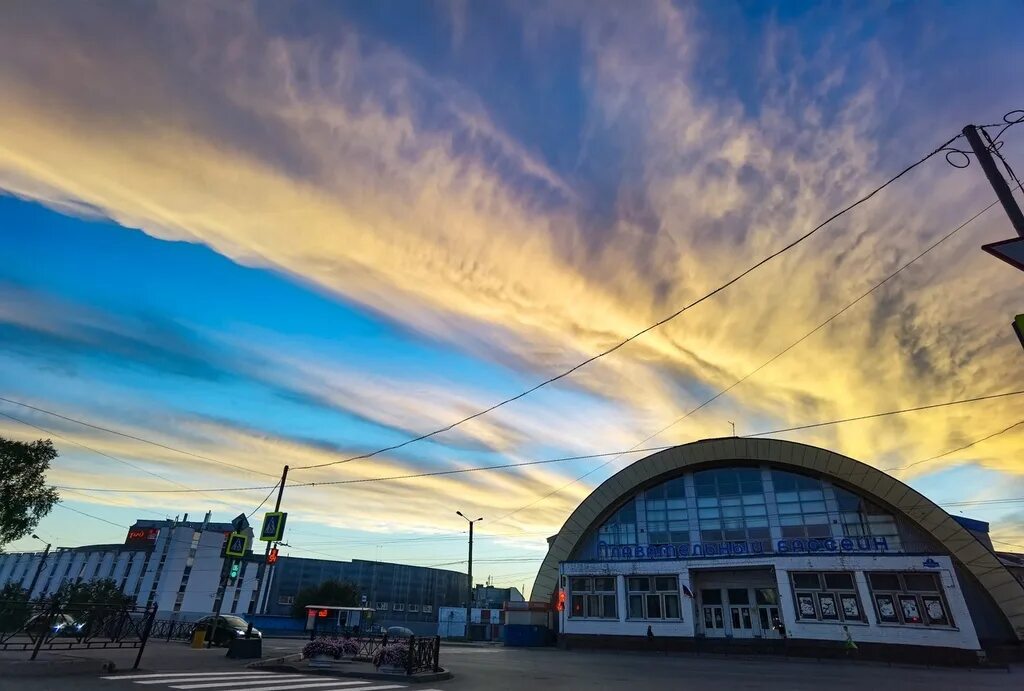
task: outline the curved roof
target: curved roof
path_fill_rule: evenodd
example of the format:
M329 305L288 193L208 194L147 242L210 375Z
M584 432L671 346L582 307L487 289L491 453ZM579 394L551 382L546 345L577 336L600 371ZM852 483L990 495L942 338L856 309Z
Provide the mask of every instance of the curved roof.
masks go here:
M650 482L692 466L725 461L761 461L812 472L836 479L856 489L866 498L873 499L902 513L935 539L985 587L1004 614L1018 638L1024 640L1024 588L990 550L942 509L927 498L898 480L871 466L825 449L784 440L731 437L698 441L665 450L639 460L615 474L593 491L573 512L550 544L532 589L531 599L547 600L558 584L558 563L567 560L595 522L602 520L623 500Z

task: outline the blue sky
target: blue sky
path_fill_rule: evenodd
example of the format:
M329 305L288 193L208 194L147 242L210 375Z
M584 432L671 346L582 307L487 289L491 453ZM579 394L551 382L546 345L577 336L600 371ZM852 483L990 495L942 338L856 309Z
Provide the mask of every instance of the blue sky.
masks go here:
M0 434L25 440L51 433L61 453L51 477L59 486L134 490L261 485L284 464L311 465L362 453L435 429L526 388L678 309L804 231L972 122L991 123L1024 104L1022 67L1006 57L1024 17L1019 2L992 2L980 14L968 3L544 3L23 3L6 6L0 26L0 125L7 134L0 148L0 395L251 470L233 469L4 403L0 423ZM446 434L368 460L294 473L295 482L350 480L629 449L754 368L993 200L978 169L955 170L936 157L878 197L718 297L559 383ZM650 445L728 434L730 420L744 433L1020 388L1019 345L1006 325L1019 306L1020 276L976 249L1012 232L997 207L819 333ZM484 515L481 568L501 584L528 585L545 542L591 488L630 461L624 457L569 485L604 459L423 479L295 489L288 494L294 553L446 564L465 558L457 509ZM1024 418L1017 399L790 434L887 469L943 453ZM1009 433L899 475L937 500L1023 497L1020 435ZM178 494L66 492L67 506L125 525L137 517L251 511L266 492ZM121 529L59 507L43 521L40 534L62 545L121 540ZM973 505L1008 541L1024 535L1022 504ZM1024 131L1008 130L1004 154L1024 161Z

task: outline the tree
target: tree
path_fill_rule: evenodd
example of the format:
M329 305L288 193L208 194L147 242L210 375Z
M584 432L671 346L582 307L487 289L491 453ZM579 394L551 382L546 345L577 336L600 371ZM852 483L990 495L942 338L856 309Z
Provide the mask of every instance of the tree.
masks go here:
M80 582L64 582L54 595L62 607L78 607L96 604L122 606L134 606L135 598L122 592L115 580L107 578Z
M306 605L345 606L356 606L359 601L358 587L353 584L334 580L327 580L318 585L302 589L296 596L292 608L292 616L296 618L306 618Z
M39 522L53 507L59 499L57 491L46 483L45 474L50 464L58 455L50 440L39 440L29 443L8 440L0 437L0 548L8 543L29 535Z

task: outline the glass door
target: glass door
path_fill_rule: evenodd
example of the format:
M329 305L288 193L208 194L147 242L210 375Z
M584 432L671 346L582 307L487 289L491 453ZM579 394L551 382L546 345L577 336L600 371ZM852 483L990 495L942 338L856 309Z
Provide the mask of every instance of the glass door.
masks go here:
M722 599L722 591L718 589L701 589L702 621L704 634L708 637L724 637L726 633L724 610Z
M777 591L773 588L755 589L755 601L757 606L760 637L776 639L783 637L781 613L778 602Z
M730 588L728 592L730 619L732 630L732 636L736 638L754 638L753 612L751 607L749 590L745 588Z

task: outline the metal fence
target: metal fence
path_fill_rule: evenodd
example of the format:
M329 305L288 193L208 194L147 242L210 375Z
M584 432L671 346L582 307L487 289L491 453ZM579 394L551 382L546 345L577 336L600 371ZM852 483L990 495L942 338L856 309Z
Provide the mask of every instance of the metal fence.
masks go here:
M157 608L146 608L114 603L66 603L53 599L32 601L12 600L0 601L0 650L32 650L31 659L35 660L40 650L66 650L96 648L138 648L139 652L135 663L137 667L150 634Z
M407 646L409 651L405 658L405 670L408 675L426 671L439 672L440 636L404 637L393 637L389 639L388 635L371 634L351 635L338 636L326 635L316 637L333 640L344 639L354 642L358 647L353 659L359 661L372 662L376 653L389 644L396 644Z
M150 636L154 639L169 641L174 640L190 640L195 626L195 622L175 620L154 620Z

